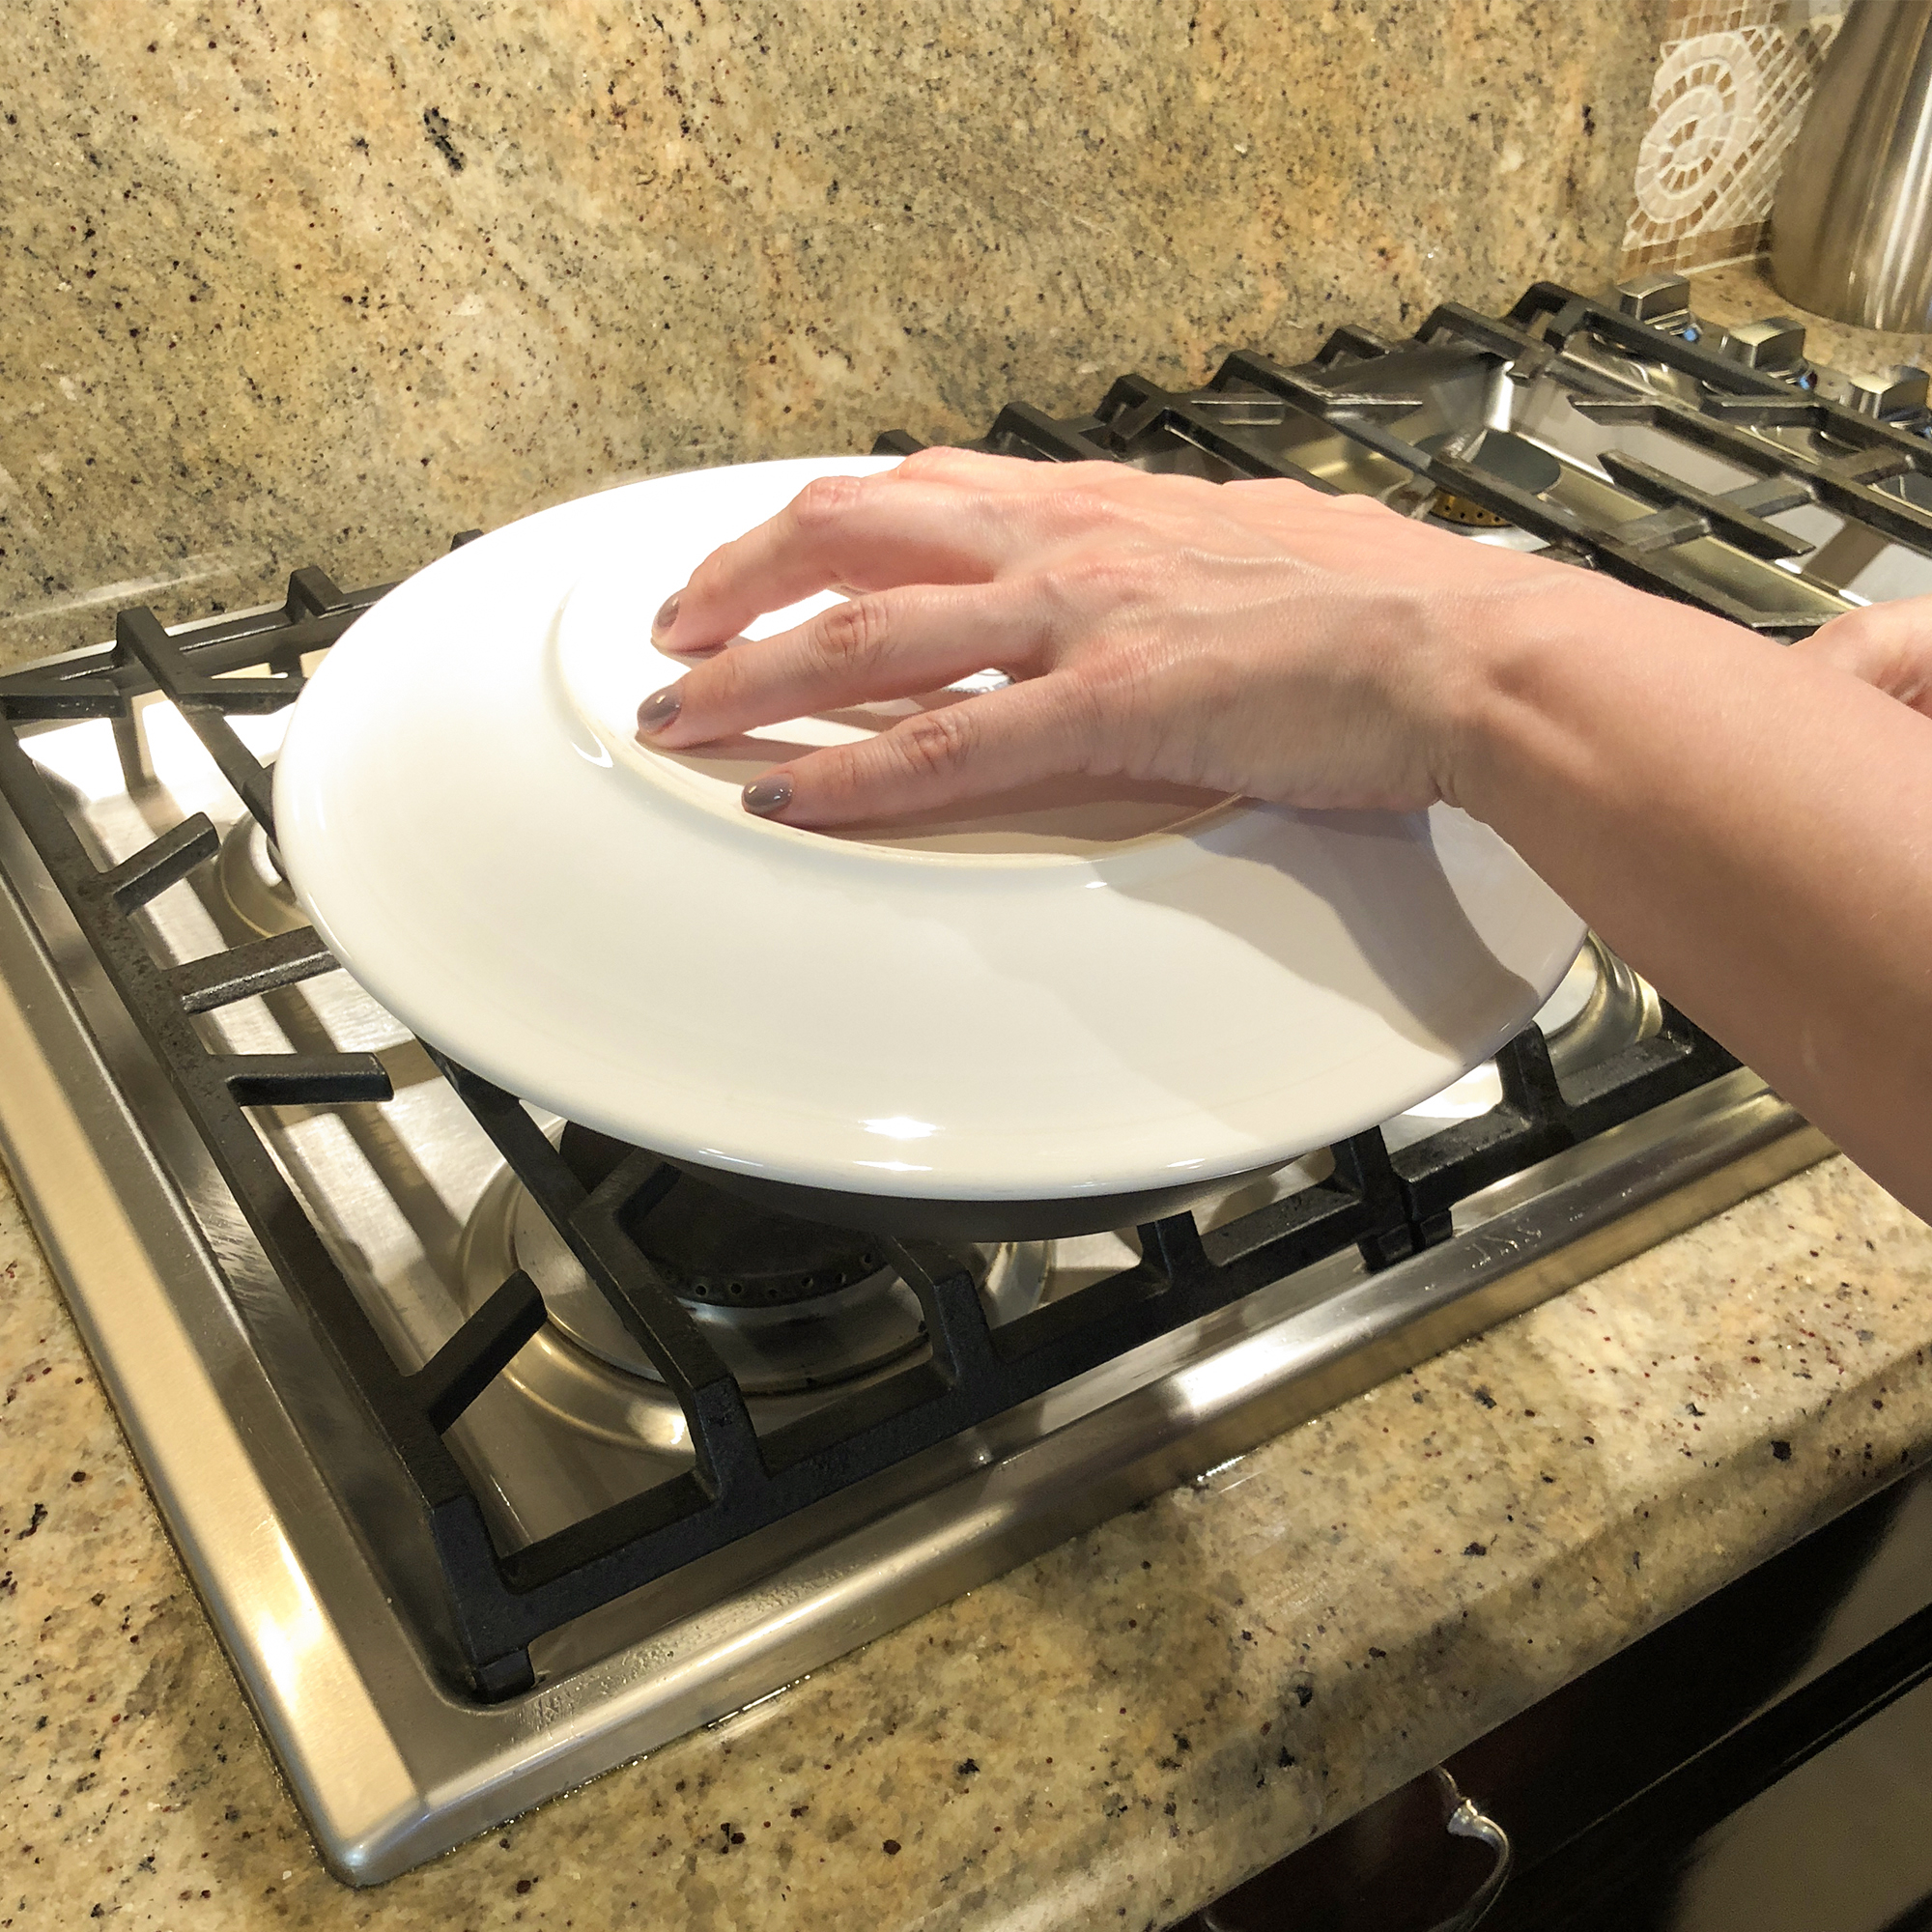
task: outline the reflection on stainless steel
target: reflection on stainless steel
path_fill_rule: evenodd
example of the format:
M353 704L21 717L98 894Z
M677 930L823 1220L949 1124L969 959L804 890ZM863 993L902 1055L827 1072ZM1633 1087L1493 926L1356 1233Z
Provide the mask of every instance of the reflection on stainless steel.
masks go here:
M1859 327L1914 331L1932 327L1932 0L1852 0L1825 65L1801 130L1788 153L1772 218L1772 276L1780 293L1807 309Z
M1591 933L1578 959L1539 1018L1549 1040L1551 1062L1560 1079L1601 1063L1638 1040L1654 1037L1662 1025L1662 1007L1655 990ZM1581 994L1574 1012L1564 1012L1558 1004Z

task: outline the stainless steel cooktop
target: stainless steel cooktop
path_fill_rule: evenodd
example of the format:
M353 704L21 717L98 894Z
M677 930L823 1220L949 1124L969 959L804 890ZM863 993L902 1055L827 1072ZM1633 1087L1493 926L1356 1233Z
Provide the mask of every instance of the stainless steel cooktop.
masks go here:
M168 630L134 612L110 643L0 679L0 1143L178 1545L333 1869L375 1883L554 1793L733 1710L1134 1500L1211 1468L1280 1430L1822 1156L1823 1140L1594 943L1528 1036L1447 1093L1372 1134L1149 1230L940 1253L867 1246L769 1293L730 1280L617 1286L579 1208L638 1195L626 1166L551 1184L562 1123L465 1084L321 953L275 870L263 780L301 669L369 601L300 572L285 604ZM1867 398L1806 367L1788 331L1733 331L1717 356L1689 313L1649 287L1616 309L1540 290L1501 321L1443 310L1406 346L1346 330L1298 370L1236 356L1208 389L1179 396L1127 378L1094 415L1063 423L1016 404L981 446L1368 489L1487 541L1542 547L1795 636L1857 600L1932 586L1932 459L1921 378ZM753 1441L754 1513L734 1524L704 1444ZM667 1293L699 1343L668 1350L639 1303ZM903 1420L965 1385L981 1395L922 1433ZM1116 1350L1081 1342L1087 1309L1122 1310ZM703 1406L727 1382L735 1439ZM724 1382L694 1382L691 1360L720 1363Z

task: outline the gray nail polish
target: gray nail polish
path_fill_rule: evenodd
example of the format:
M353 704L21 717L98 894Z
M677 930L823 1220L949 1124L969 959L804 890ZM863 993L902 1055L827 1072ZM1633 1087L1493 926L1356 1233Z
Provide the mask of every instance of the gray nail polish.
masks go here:
M742 795L745 808L755 815L771 815L781 810L790 802L793 792L792 780L787 776L779 773L756 780L745 787Z
M668 630L676 621L681 602L681 592L673 595L664 603L651 623L654 637Z
M681 689L679 684L672 684L658 691L640 703L638 714L638 728L640 734L655 733L668 724L678 714L681 707Z

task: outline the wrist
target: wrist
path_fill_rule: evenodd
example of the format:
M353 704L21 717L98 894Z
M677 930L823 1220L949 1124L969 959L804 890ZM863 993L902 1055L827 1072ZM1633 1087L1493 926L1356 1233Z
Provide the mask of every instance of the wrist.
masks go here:
M1578 763L1590 763L1603 750L1595 719L1605 704L1625 708L1664 668L1648 663L1659 652L1680 664L1701 644L1760 643L1725 621L1583 570L1554 567L1465 596L1437 609L1434 643L1441 691L1432 774L1443 799L1496 828L1528 788L1583 777Z

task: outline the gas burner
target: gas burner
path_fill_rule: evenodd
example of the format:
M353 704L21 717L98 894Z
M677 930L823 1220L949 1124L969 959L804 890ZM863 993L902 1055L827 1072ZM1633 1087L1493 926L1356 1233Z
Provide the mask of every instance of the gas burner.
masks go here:
M812 1403L813 1392L845 1386L901 1364L926 1346L921 1304L870 1237L759 1210L683 1174L660 1203L629 1229L744 1390L773 1423ZM463 1238L462 1272L470 1305L478 1307L514 1267L526 1270L543 1294L548 1321L507 1373L543 1406L597 1434L632 1439L680 1434L683 1420L659 1373L534 1199L506 1169L484 1191ZM977 1283L990 1322L997 1325L1038 1306L1048 1283L1050 1243L957 1246L951 1251ZM579 1179L593 1186L631 1150L589 1131L564 1125L557 1138Z
M1559 480L1563 471L1557 459L1536 444L1511 431L1492 427L1472 434L1467 429L1443 432L1423 440L1417 446L1431 455L1448 453L1531 495L1542 495ZM1429 507L1431 515L1466 527L1496 529L1510 527L1508 519L1447 490L1437 490Z
M237 918L255 934L266 937L305 928L309 923L281 870L266 834L255 820L245 817L236 822L223 837L214 867L220 892Z
M775 1308L816 1300L867 1282L886 1265L876 1237L756 1208L689 1174L681 1174L648 1211L626 1225L626 1230L680 1299L733 1307ZM616 1140L570 1122L562 1130L560 1152L585 1189L593 1189L635 1150Z

